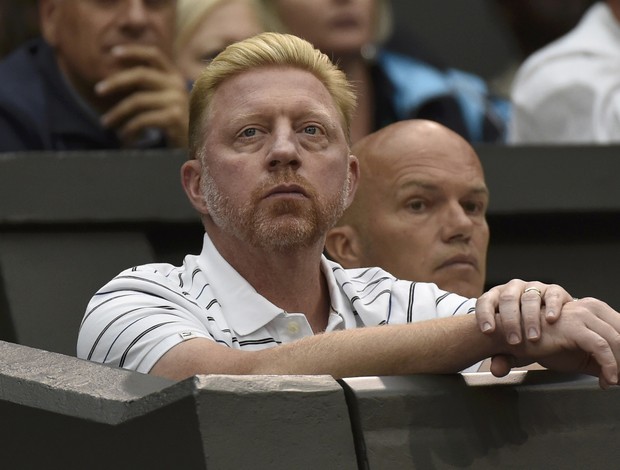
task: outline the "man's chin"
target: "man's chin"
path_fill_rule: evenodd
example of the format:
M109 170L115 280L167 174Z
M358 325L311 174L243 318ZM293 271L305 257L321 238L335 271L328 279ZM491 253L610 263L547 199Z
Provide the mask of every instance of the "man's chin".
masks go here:
M302 248L310 246L318 241L320 237L320 230L315 220L311 217L295 214L287 213L285 214L263 218L260 222L255 224L253 229L250 234L251 242L253 245L262 247L266 249L285 250L290 250L297 247Z

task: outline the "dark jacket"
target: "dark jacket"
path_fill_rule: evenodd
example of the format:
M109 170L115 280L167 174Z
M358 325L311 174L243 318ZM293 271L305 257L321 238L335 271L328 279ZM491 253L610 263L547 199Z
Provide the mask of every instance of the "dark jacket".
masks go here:
M104 129L100 124L96 113L79 100L59 70L52 48L43 39L35 39L23 45L0 63L0 152L38 150L76 150L119 149L121 144L114 131ZM158 142L148 146L160 147L166 143L159 137Z

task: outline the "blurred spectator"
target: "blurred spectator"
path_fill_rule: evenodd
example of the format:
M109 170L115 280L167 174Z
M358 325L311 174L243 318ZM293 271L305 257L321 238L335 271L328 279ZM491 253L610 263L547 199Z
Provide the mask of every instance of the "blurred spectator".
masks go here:
M513 62L507 66L505 70L490 81L491 88L502 96L510 97L510 92L516 72L525 59L538 50L567 33L577 24L585 12L596 0L491 0L487 3L497 11L500 21L514 39L516 51L516 56Z
M228 45L262 32L256 9L252 0L178 0L177 15L177 38L175 44L177 66L187 79L192 81L196 80L204 66Z
M402 279L436 283L440 288L468 297L480 297L484 288L489 230L486 220L486 212L489 197L481 164L473 148L457 134L437 123L424 120L409 120L395 123L360 140L353 146L352 153L359 158L361 174L358 187L354 200L335 227L329 231L326 240L326 250L331 258L346 268L378 266Z
M37 0L0 0L0 58L4 57L14 49L25 41L38 35L39 31L37 16Z
M510 143L607 143L620 142L620 0L609 0L592 5L577 26L569 33L540 50L527 59L517 74L513 88L514 116L510 126Z
M396 121L413 118L424 118L439 122L473 142L494 142L503 140L508 108L507 102L490 97L485 81L476 76L450 68L442 69L420 58L387 50L381 46L391 32L391 9L388 0L341 1L329 0L259 0L266 29L291 33L306 39L331 57L346 73L349 79L356 85L359 103L351 131L353 141Z
M0 151L98 149L126 147L185 147L187 142L188 98L187 84L173 64L176 0L40 0L41 30L45 39L36 39L25 44L0 63Z

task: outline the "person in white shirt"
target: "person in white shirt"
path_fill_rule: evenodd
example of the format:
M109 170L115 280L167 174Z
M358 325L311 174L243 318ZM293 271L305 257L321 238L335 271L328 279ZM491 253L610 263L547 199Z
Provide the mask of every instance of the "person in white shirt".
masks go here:
M198 256L187 256L183 267L158 264L127 269L97 292L89 304L80 329L77 348L79 357L179 380L197 374L328 374L336 378L348 376L457 372L493 356L492 373L502 376L513 365L538 361L551 368L586 372L599 376L602 387L617 383L620 315L602 302L592 299L574 301L561 287L517 280L491 290L476 301L440 290L435 285L400 281L381 269L346 270L322 256L326 233L353 198L359 175L358 160L349 150L349 130L356 98L343 73L323 54L306 41L291 35L264 33L229 46L208 65L191 92L189 159L181 169L182 184L190 201L200 214L206 231L203 252ZM522 335L534 328L536 335Z
M516 144L606 144L620 142L620 0L609 0L595 3L586 13L580 22L571 32L541 49L526 60L517 73L511 95L513 106L513 114L509 127L509 142Z

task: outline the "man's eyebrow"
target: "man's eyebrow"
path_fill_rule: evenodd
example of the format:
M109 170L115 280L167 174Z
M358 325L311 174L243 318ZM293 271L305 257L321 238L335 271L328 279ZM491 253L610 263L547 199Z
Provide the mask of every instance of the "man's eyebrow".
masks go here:
M293 120L296 121L315 120L331 128L335 128L337 126L338 120L333 117L329 112L321 110L304 110L293 116ZM264 121L265 117L264 113L260 112L246 112L248 113L241 112L230 119L229 122L231 126L240 125L244 123L256 121Z
M242 112L242 113L237 114L228 121L231 126L236 126L245 123L264 119L264 115L259 112L254 112L246 113Z
M425 181L417 180L410 180L403 185L400 189L407 189L411 187L418 187L424 190L431 192L438 192L442 189L441 185L434 183L430 183ZM489 189L484 185L472 187L468 192L468 194L475 195L482 195L488 197L489 195Z

